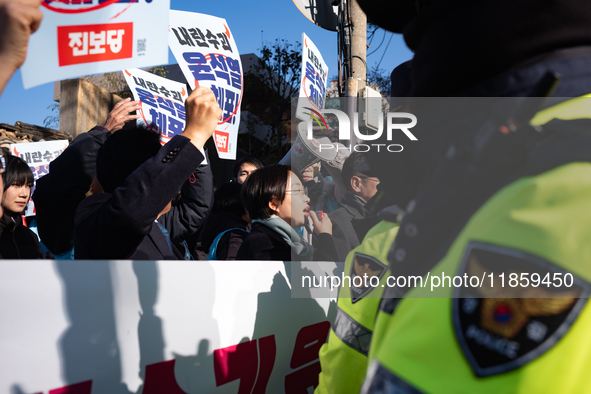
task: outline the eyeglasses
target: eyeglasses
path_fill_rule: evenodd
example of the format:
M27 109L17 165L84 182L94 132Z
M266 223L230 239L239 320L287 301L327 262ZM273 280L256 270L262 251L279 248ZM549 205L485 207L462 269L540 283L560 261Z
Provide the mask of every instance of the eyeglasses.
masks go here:
M370 177L362 175L356 175L360 178L366 179L370 181L376 182L378 185L380 182L380 180L378 178L374 177Z
M308 189L309 188L305 187L302 189L298 189L286 190L286 193L289 193L297 195L303 193L302 195L308 195Z
M4 173L6 168L6 160L3 154L0 153L0 174Z

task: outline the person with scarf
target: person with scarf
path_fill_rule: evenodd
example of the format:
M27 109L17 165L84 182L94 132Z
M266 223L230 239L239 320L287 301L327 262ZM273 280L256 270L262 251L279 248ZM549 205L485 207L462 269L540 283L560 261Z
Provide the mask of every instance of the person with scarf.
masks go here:
M327 215L318 215L313 211L309 210L308 204L310 200L298 174L292 171L290 167L282 165L273 165L259 169L251 174L243 185L242 194L243 202L252 220L252 228L250 233L244 240L235 259L239 260L318 261L336 261L338 257L335 241L332 235L332 223ZM293 229L304 225L308 216L312 220L316 241L314 246L306 242Z
M358 246L364 238L369 229L380 221L366 208L367 202L371 200L377 192L377 187L380 181L375 172L370 169L359 171L360 165L366 162L366 158L367 154L363 152L354 152L344 162L341 175L343 182L348 190L344 195L341 201L341 207L328 215L333 223L333 236L344 243L347 247L339 251L342 256L342 261L344 261L348 252Z

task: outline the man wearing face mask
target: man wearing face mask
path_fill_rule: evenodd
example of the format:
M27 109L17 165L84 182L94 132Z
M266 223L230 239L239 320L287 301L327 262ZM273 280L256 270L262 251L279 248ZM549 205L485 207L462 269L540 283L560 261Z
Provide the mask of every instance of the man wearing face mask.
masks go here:
M517 272L519 278L535 273L544 277L573 277L571 284L517 285L510 294L499 282L476 288L447 286L432 299L412 286L386 287L368 345L369 366L361 393L414 393L583 392L591 383L586 371L591 359L591 347L587 345L587 329L591 323L591 308L585 303L591 289L588 240L591 233L591 172L589 104L585 97L591 93L591 8L575 0L555 0L550 2L490 0L466 3L458 0L402 1L360 1L370 20L389 30L403 34L407 45L415 52L411 65L411 97L504 97L500 100L458 100L441 101L426 113L425 108L435 101L414 100L409 109L423 125L417 133L418 143L406 144L404 154L396 156L375 155L369 162L373 168L385 170L402 166L408 171L391 175L391 185L403 183L407 187L390 190L390 203L407 208L395 241L384 247L392 277L487 273L496 276ZM448 122L433 121L436 112ZM549 100L532 99L549 95ZM479 103L489 104L484 112ZM456 105L463 102L463 113Z

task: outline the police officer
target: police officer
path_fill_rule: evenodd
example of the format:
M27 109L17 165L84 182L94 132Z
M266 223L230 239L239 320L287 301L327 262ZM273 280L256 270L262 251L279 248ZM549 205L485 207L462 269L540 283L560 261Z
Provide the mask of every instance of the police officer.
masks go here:
M350 393L359 392L368 366L368 354L379 304L384 290L385 282L389 275L387 255L398 231L398 225L394 218L382 221L368 232L362 244L352 250L347 257L344 271L351 279L351 283L345 283L339 293L335 318L330 331L328 342L322 346L320 353L321 371L318 384L315 393ZM375 277L375 284L369 283Z
M422 275L425 279L450 276L488 278L475 287L451 285L441 289L431 299L424 289L409 287L386 288L379 310L369 353L370 364L361 393L409 393L586 392L591 385L591 376L586 372L591 363L591 343L586 332L591 323L591 308L585 304L591 289L591 251L587 241L591 233L591 172L589 95L591 91L591 8L576 0L535 1L485 0L470 3L457 0L399 0L395 1L359 1L371 20L390 30L404 34L405 41L415 53L412 63L412 97L505 97L495 100L454 100L437 103L417 101L411 110L423 124L418 143L396 158L376 156L376 161L387 160L391 169L394 163L408 168L408 187L393 197L396 204L407 208L395 241L388 250L389 268L393 276ZM523 97L552 96L547 101Z
M398 232L398 223L404 211L393 202L393 197L400 197L400 190L406 190L409 179L404 178L405 170L389 167L389 171L377 186L378 192L364 207L374 215L354 225L363 228L370 228L360 244L347 255L344 272L352 281L343 283L339 293L336 312L327 343L322 346L320 353L321 372L315 394L333 393L358 393L360 389L368 367L368 354L371 341L385 330L375 326L379 305L389 276L388 263L388 254ZM408 97L410 84L410 68L408 61L396 67L391 76L393 82L391 96L400 97ZM377 171L369 163L372 159L375 163L374 152L364 155L368 158L353 169L362 173ZM400 110L401 106L391 103ZM380 166L379 161L374 167Z

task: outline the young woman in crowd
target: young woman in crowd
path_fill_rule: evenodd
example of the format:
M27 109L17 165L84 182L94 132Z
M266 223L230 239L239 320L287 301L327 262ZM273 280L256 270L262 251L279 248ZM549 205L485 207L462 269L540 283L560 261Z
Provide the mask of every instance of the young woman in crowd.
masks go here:
M250 234L246 236L236 257L238 260L323 261L336 261L338 257L332 235L332 223L326 214L319 220L314 212L309 210L308 202L310 201L306 194L301 178L287 166L281 165L272 165L257 170L250 174L242 188L242 197L245 207L249 213L252 220L252 226ZM312 220L317 241L314 246L306 243L293 229L304 225L308 215Z
M2 177L4 184L4 189L2 201L3 215L0 219L0 256L4 259L43 259L44 257L37 235L23 225L23 219L21 215L26 207L31 195L31 191L34 181L33 174L27 163L18 157L7 154L5 155L6 163Z

